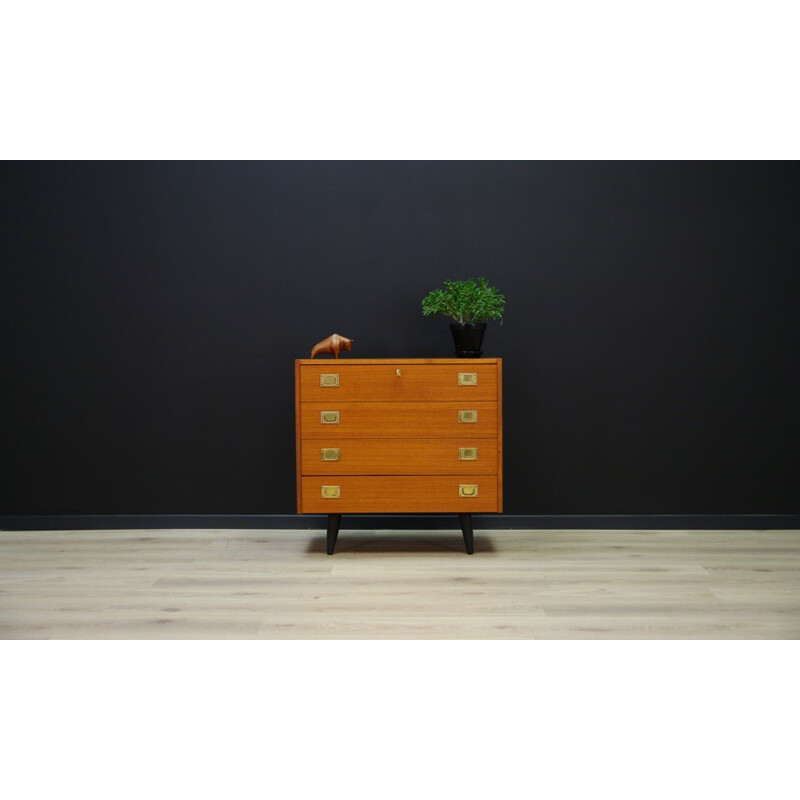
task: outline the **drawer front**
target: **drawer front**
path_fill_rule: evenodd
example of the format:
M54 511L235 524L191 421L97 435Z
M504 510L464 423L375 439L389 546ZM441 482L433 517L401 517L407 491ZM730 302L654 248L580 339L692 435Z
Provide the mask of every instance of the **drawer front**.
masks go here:
M497 397L497 368L495 364L477 365L396 364L378 365L339 364L330 360L314 365L302 365L300 369L301 402L360 401L495 401Z
M455 473L473 475L495 475L497 471L497 442L492 439L475 439L466 437L455 439L341 439L331 436L325 439L303 440L301 444L302 475L437 475L451 475Z
M499 510L496 476L449 475L445 476L303 476L302 481L302 513L388 513L392 512L449 513L494 512Z
M331 402L322 403L300 403L301 439L322 439L333 441L345 438L426 438L441 437L462 439L497 438L497 403L484 402ZM476 421L459 421L472 418Z

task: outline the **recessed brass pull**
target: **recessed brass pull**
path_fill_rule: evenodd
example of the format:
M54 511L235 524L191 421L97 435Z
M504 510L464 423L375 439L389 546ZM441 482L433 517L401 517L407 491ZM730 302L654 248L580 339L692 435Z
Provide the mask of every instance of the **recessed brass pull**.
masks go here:
M459 497L478 497L478 484L459 484Z
M340 424L340 411L320 411L320 420L322 424Z
M341 494L341 489L339 485L321 485L321 498L326 499L340 498Z
M340 461L340 448L321 448L321 461Z
M339 374L320 374L320 387L339 387Z
M473 461L478 459L478 447L459 447L458 450L458 456L459 460L469 460Z
M477 410L458 410L458 423L477 423L478 419L478 414Z
M478 377L477 373L464 373L458 372L458 385L478 385Z

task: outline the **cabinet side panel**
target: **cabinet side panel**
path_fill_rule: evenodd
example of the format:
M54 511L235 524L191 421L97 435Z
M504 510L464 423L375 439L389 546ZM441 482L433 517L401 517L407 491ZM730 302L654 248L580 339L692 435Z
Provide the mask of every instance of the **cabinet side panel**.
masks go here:
M298 360L295 360L295 419L296 441L296 461L295 465L296 477L296 491L297 513L303 513L302 508L302 491L301 468L301 417L300 410L301 406L300 389L300 364Z
M498 359L497 364L497 454L497 490L498 512L503 512L503 408L502 385L502 359Z

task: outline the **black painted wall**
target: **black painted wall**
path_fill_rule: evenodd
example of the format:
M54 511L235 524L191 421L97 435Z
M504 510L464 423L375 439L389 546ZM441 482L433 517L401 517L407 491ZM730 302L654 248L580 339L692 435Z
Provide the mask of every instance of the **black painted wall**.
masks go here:
M800 510L800 388L799 167L783 163L5 163L0 170L2 377L0 514L290 514L294 512L293 360L333 330L355 338L354 357L451 356L448 321L421 317L420 299L443 279L485 275L508 296L506 323L490 324L484 352L505 357L506 511L510 514L797 514Z

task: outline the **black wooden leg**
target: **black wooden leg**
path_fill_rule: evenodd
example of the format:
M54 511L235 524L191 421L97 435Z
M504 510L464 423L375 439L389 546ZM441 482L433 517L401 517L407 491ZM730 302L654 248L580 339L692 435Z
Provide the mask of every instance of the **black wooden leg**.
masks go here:
M327 531L327 554L332 555L334 551L342 516L341 514L328 514Z
M467 513L459 514L459 518L467 554L473 554L474 550L473 541L473 531L471 514Z

